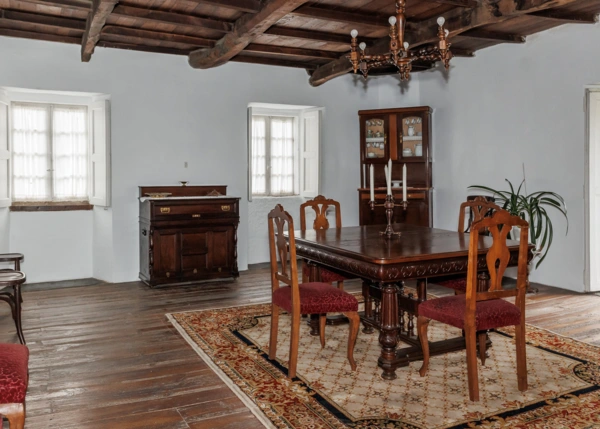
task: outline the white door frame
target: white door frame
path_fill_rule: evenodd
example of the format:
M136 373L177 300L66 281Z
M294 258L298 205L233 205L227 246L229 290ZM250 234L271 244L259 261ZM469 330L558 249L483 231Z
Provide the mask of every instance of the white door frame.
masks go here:
M600 183L595 183L594 177L600 177L600 162L594 162L595 159L600 159L600 85L587 85L585 89L584 109L585 117L584 177L584 255L585 259L584 280L584 289L587 293L600 291L600 263L592 264L592 261L600 261L600 220L593 219L595 213L600 212Z

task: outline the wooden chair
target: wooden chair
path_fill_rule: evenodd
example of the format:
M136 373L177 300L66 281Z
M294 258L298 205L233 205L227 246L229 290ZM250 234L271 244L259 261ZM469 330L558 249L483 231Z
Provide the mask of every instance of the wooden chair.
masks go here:
M9 423L10 429L23 429L25 421L25 398L28 385L28 369L29 351L27 347L19 344L0 344L0 426L2 426L2 416L6 417Z
M19 253L11 254L0 254L0 262L14 262L14 269L4 269L0 270L0 300L7 302L10 305L12 316L16 326L17 334L21 344L25 344L25 340L22 328L21 315L21 310L23 301L20 288L22 284L26 281L26 277L24 273L20 271L20 263L23 259L23 255Z
M480 196L476 197L461 204L459 213L458 228L458 232L469 232L472 223L478 221L487 216L491 215L496 211L501 209L500 207L489 200L488 197ZM466 290L467 281L465 276L451 276L435 279L433 279L433 283L452 289L457 293L464 293ZM468 212L468 219L466 216Z
M426 330L431 319L464 329L467 353L468 383L470 401L479 401L478 372L476 350L476 335L480 344L485 342L485 330L514 325L515 329L518 387L521 392L527 390L527 375L525 341L525 295L527 286L528 240L528 223L519 217L510 215L507 211L499 209L490 217L486 217L472 224L470 236L466 293L422 302L418 308L417 328L424 357L420 375L425 376L429 362L429 347ZM502 278L509 261L510 255L506 241L512 226L520 226L521 230L518 263L517 287L513 290L504 290L502 286ZM487 291L478 292L477 288L479 241L480 235L488 230L494 240L486 255L487 269L490 276L490 285ZM516 297L515 305L501 298ZM480 347L480 357L484 360L484 353Z
M315 213L315 219L312 226L316 230L327 230L330 226L327 216L327 211L330 207L334 207L335 211L335 228L342 228L340 203L332 199L326 199L323 195L319 195L313 199L305 202L300 206L300 224L301 230L306 231L306 210L311 207ZM332 284L336 281L338 289L343 290L343 282L349 278L342 274L321 266L318 267L320 279L319 280L323 282ZM302 283L309 282L315 279L311 279L311 267L305 262L302 267Z
M279 204L268 214L269 227L272 297L272 313L269 349L269 359L275 359L276 355L279 313L279 308L291 314L292 320L288 377L293 379L296 374L299 341L300 319L301 314L319 314L319 330L321 346L325 346L324 332L327 312L342 312L350 321L350 329L348 341L347 354L352 370L356 370L356 364L353 357L353 351L357 336L360 322L358 314L358 303L355 297L326 283L314 282L298 284L298 278L293 219ZM289 246L284 237L286 225L288 234ZM278 264L278 256L281 266L280 270ZM280 286L281 281L287 286Z

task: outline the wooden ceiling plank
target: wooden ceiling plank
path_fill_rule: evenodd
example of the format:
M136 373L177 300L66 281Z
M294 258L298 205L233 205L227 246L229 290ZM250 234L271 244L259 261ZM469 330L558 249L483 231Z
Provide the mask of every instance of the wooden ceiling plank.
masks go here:
M80 30L85 30L86 26L85 21L76 19L59 17L50 15L40 14L10 10L0 9L0 17L4 19L10 20L44 25L59 28L64 28Z
M479 27L504 21L516 17L543 10L568 5L578 0L522 0L518 2L511 0L482 0L481 6L471 9L455 9L446 14L446 23L445 28L449 30L449 38L460 35L466 31ZM318 68L311 76L309 80L311 85L318 86L338 76L345 74L353 69L345 54L339 58ZM414 40L411 44L411 48L438 41L437 34L438 28L436 18L432 18L419 23L418 29L411 36ZM390 39L386 37L380 40Z
M478 2L475 0L427 0L425 1L441 4L443 4L455 6L467 8L473 8L478 6Z
M321 42L346 44L347 46L350 42L350 35L335 33L322 32L281 26L274 26L267 30L264 34L290 38L318 41ZM367 38L362 38L361 40L367 43L373 43L379 39Z
M461 37L464 37L496 41L504 43L525 43L525 36L513 34L503 33L483 30L475 29L460 34Z
M379 28L389 28L388 17L380 14L367 13L363 12L356 12L330 8L312 6L303 6L293 11L292 15L329 21L354 24L358 24L362 26L369 26Z
M19 30L14 29L0 28L0 36L4 36L22 38L37 40L49 41L56 42L74 44L78 45L82 42L80 38L59 35Z
M99 41L97 45L101 47L113 48L146 52L167 54L178 55L184 56L189 54L189 50L185 50L167 47L150 46L146 46L130 44L121 42L103 41Z
M186 25L196 27L200 27L225 33L232 31L233 27L232 23L224 21L177 13L158 10L154 10L131 6L117 5L114 9L112 15L117 17L132 18L181 25Z
M473 57L475 56L473 51L472 50L456 48L451 48L452 53L454 58L455 57Z
M88 16L86 27L82 40L81 59L84 62L89 62L94 51L94 49L100 37L100 34L105 24L108 17L117 4L118 0L94 0L93 2L92 9Z
M282 18L306 2L308 0L267 0L259 12L252 14L245 14L235 22L233 32L226 35L216 43L212 49L206 50L199 50L192 52L189 56L189 63L192 67L203 69L219 66L225 63L239 53L256 38L262 34Z
M207 39L198 37L178 34L125 27L113 25L108 25L103 28L102 34L109 34L127 37L156 40L193 45L197 47L210 47L214 45L214 40Z
M250 44L243 51L256 52L289 56L296 56L313 58L318 59L334 59L338 57L340 53L329 51L325 51L291 47L272 45Z
M216 6L235 10L248 13L255 13L260 10L261 2L257 0L188 0L188 1Z
M92 3L88 1L84 0L18 0L21 2L51 7L55 7L63 9L71 9L80 10L88 12L90 11Z
M528 16L533 16L541 18L571 23L593 24L598 22L598 13L565 12L550 10L545 10L528 14Z

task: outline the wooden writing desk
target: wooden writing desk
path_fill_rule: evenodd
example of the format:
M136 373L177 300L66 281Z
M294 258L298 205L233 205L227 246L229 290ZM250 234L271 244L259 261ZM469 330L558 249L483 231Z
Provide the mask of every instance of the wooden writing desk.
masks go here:
M372 332L374 327L380 331L379 340L382 350L377 364L383 369L382 378L394 380L396 368L407 365L411 361L423 359L415 328L415 320L419 303L427 299L427 278L451 274L466 273L469 241L468 234L426 227L402 224L394 224L394 230L403 233L400 237L389 240L380 236L379 231L386 227L381 225L350 227L320 231L311 230L295 231L296 255L314 263L338 269L363 279L363 294L365 301L365 310L362 320L365 327L364 332ZM460 337L430 344L431 356L465 348L464 339ZM492 243L492 238L481 236L478 266L482 271L486 268L485 253ZM518 242L508 242L511 255L509 265L517 265L518 253ZM417 296L405 290L403 280L417 279ZM411 347L397 350L398 341L409 343ZM486 276L480 276L482 288L487 284Z

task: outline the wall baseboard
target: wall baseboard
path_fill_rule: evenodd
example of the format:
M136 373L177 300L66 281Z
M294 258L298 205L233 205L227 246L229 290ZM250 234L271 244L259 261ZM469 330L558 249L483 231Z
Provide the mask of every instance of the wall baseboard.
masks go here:
M22 286L23 291L38 291L43 290L65 288L96 285L101 284L107 283L103 281L93 278L82 278L84 279L79 279L56 281L33 283L27 283Z

